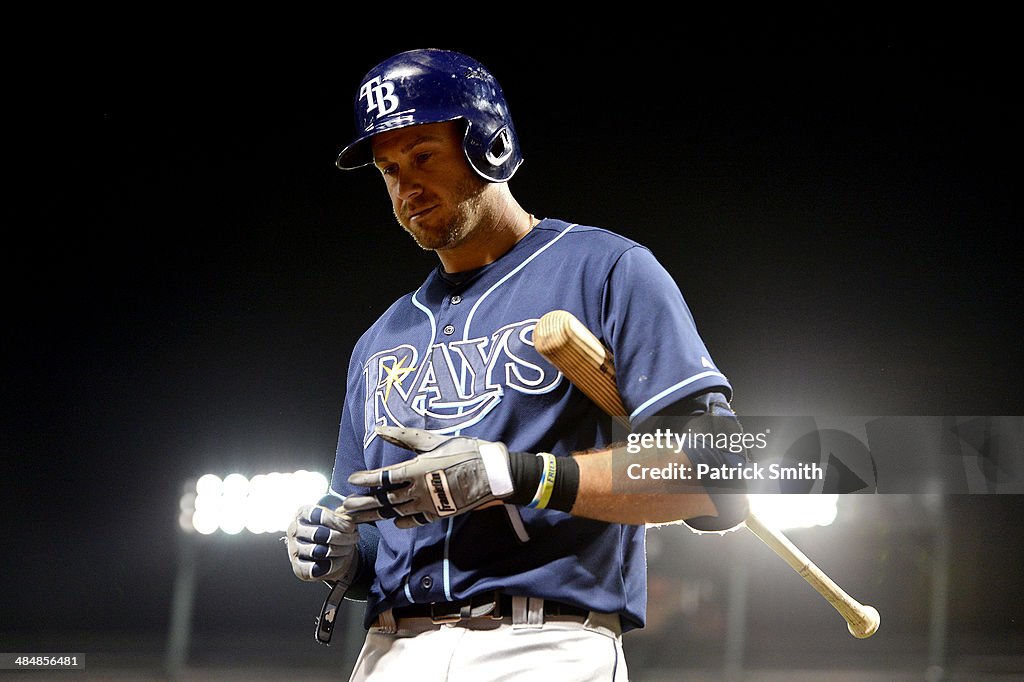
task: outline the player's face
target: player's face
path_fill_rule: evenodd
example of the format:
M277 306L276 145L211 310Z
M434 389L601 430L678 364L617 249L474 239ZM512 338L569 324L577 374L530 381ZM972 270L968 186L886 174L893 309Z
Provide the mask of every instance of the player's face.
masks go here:
M450 249L462 243L471 233L481 209L480 194L487 183L473 172L463 154L461 125L457 121L412 126L380 134L373 138L372 147L375 164L383 176L398 222L422 248L429 250Z

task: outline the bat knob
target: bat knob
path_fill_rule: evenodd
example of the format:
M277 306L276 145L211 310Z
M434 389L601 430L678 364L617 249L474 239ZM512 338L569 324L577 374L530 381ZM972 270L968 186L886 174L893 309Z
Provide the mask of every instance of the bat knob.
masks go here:
M848 622L848 629L853 636L862 639L870 637L877 631L880 621L880 615L876 608L869 605L863 605L863 616L856 624L852 622Z

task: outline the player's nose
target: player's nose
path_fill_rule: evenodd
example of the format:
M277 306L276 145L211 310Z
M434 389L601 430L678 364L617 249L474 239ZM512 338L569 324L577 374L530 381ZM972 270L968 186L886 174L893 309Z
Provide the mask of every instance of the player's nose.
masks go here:
M404 201L408 201L418 195L422 192L422 187L418 175L413 169L408 170L398 170L397 177L394 187L395 196Z

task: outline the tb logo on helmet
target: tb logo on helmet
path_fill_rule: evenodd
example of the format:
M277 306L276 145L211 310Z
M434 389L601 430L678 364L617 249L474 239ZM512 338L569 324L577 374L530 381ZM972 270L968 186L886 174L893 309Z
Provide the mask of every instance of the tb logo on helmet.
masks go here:
M381 77L377 76L367 81L361 86L359 98L367 100L367 114L377 108L377 117L389 114L395 111L399 105L399 100L394 94L395 84L390 81L382 81Z

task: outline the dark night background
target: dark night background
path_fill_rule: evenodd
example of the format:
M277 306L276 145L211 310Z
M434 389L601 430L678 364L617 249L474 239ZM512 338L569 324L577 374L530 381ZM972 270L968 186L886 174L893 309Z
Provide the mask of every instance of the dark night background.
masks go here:
M1016 56L993 21L933 24L824 21L812 30L778 21L738 27L727 21L667 27L654 34L614 24L538 32L506 26L516 40L472 39L463 32L354 37L312 18L245 29L230 23L169 31L47 32L8 64L5 283L2 536L5 587L0 598L0 650L86 651L116 667L132 661L147 645L116 644L122 635L148 642L158 660L167 626L175 568L177 504L183 482L199 474L304 469L330 472L348 354L357 337L394 299L418 285L434 262L397 228L375 172L338 172L332 161L352 132L351 100L363 73L399 50L433 45L467 51L488 66L504 86L527 159L511 189L532 213L610 228L647 244L677 279L716 361L732 379L739 413L770 415L1019 415L1023 413L1018 268L1020 117ZM200 569L196 632L264 632L269 642L297 641L277 653L325 665L341 655L312 643L312 622L323 592L293 580L283 547L272 537L238 538L207 547ZM951 496L951 657L957 642L1020 641L1020 499L1004 496ZM859 500L866 523L846 528L844 542L806 545L864 594L923 609L928 591L911 578L929 560L904 507L915 500ZM868 651L879 668L890 650L912 658L927 623L922 611L904 611L873 639L859 643L837 628L841 652ZM759 580L794 588L791 610L828 611L800 580L768 558ZM1001 653L998 645L980 644L963 655Z

